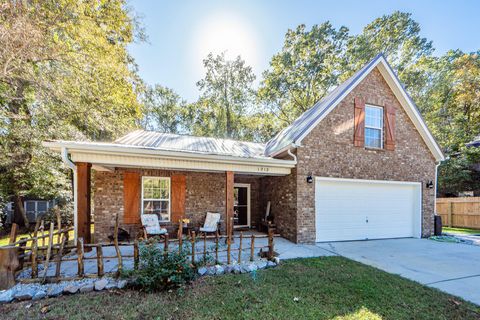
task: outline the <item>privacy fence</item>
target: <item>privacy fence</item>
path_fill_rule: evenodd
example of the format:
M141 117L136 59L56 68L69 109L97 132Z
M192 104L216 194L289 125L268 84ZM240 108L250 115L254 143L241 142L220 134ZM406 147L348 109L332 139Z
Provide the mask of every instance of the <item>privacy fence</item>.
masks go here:
M25 237L19 240L16 239L16 225L13 226L9 245L0 248L0 290L13 286L17 282L56 282L64 280L72 280L87 277L101 277L106 274L119 275L123 269L135 269L139 267L141 241L137 240L133 242L119 242L118 237L119 224L117 215L114 229L113 242L86 244L81 237L74 244L71 234L73 227L62 228L60 220L55 224L51 222L48 233L42 232L41 227L44 221L37 221L33 234L29 237ZM175 240L165 236L155 244L166 254L178 251L183 251L191 261L193 265L231 264L252 261L257 257L257 253L267 259L272 259L274 255L274 236L273 231L269 230L268 234L262 234L244 235L243 233L233 236L220 235L210 236L203 234L199 236L194 232L184 235L180 232Z
M436 203L436 213L442 217L442 222L443 226L454 227L460 227L480 229L480 197L459 197L457 198L437 198Z

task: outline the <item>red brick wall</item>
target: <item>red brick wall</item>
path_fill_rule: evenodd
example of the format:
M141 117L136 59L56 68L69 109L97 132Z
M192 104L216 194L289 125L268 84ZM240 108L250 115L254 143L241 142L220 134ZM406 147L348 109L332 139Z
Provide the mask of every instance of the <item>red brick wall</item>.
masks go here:
M120 168L112 172L94 172L94 209L95 231L95 239L97 242L108 241L108 236L112 234L115 218L115 212L119 213L121 223L123 220L123 171L130 171L140 172L141 176L157 176L168 177L174 174L186 174L186 201L185 206L186 216L192 220L193 225L198 226L203 225L205 217L207 211L218 212L222 214L222 221L221 228L224 233L225 221L225 173L217 173L184 172L176 171L144 169L124 169ZM121 227L127 230L133 237L140 229L141 225L126 225L122 223ZM170 233L176 233L177 227L172 223L161 223L168 229Z
M435 161L433 156L403 109L397 100L378 70L374 69L342 102L315 127L303 141L297 152L298 160L296 181L297 185L297 242L315 242L315 234L314 183L310 184L306 183L306 177L310 172L314 176L361 179L410 181L422 182L423 216L422 236L430 236L433 231L434 197L434 189L425 189L425 182L435 178ZM396 145L394 151L376 150L354 147L353 141L354 107L354 97L363 97L367 104L382 106L389 102L396 108Z
M297 228L297 189L296 169L294 168L289 176L271 177L264 177L262 180L262 186L264 206L266 207L267 200L271 202L271 214L274 218L274 222L276 226L276 232L280 233L280 235L292 241L297 242Z

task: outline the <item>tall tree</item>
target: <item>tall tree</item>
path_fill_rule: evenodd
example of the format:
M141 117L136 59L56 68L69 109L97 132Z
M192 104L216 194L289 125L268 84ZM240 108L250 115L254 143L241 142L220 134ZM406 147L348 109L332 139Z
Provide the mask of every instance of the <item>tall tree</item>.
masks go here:
M417 62L425 57L431 56L433 49L432 42L420 35L421 29L419 23L413 20L410 13L396 11L394 13L380 17L368 24L359 35L350 38L345 56L348 62L349 69L343 73L343 78L346 78L380 53L384 53L387 57L389 62L395 70L401 80L408 88L416 89L423 84L418 82L426 80L416 68Z
M255 93L253 87L253 83L255 76L250 66L246 65L239 55L235 60L227 60L224 53L217 55L209 54L204 61L204 66L206 70L206 75L202 80L198 81L197 85L201 92L201 98L193 105L197 109L194 122L193 132L197 134L228 138L246 138L250 132L245 126L245 118L254 112L254 101Z
M191 130L190 125L191 113L192 109L188 106L187 102L171 89L158 85L152 87L148 87L143 95L143 118L141 122L143 128L147 130L152 130L164 132L179 133L189 133Z
M430 129L442 147L448 159L439 168L439 192L444 195L451 195L456 194L460 191L480 191L480 175L478 169L478 163L480 163L480 150L466 147L466 143L472 140L480 134L480 52L466 53L458 50L448 52L443 56L429 59L418 65L428 76L429 81L421 90L421 95L416 99L422 113L428 124Z
M137 101L136 86L139 82L134 71L133 61L125 48L134 38L134 21L125 8L123 0L77 1L73 0L19 1L12 0L1 3L0 26L0 85L1 121L0 140L2 152L0 156L0 174L2 193L15 196L15 218L18 223L21 215L26 223L21 197L33 193L54 193L58 188L51 187L60 181L61 172L52 169L60 165L52 165L41 145L42 140L54 138L96 138L109 139L133 125L139 116L139 105Z
M305 25L299 25L296 29L287 31L283 47L280 52L274 55L271 60L269 69L263 73L263 79L258 92L259 102L267 107L275 116L272 120L276 123L277 130L290 123L297 117L311 107L316 102L322 98L334 87L338 85L341 70L345 69L345 57L346 44L349 37L347 27L335 29L329 21L319 25L315 25L308 31Z

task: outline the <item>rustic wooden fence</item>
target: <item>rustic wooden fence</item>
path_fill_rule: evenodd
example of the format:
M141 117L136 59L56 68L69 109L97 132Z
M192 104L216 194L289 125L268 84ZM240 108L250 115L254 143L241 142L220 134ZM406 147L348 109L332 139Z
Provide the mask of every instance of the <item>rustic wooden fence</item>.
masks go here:
M69 233L73 228L69 227L62 229L60 224L55 232L54 222L50 224L49 234L43 235L38 235L39 223L37 223L32 237L15 241L15 229L12 234L11 242L8 246L0 247L0 253L5 250L13 249L20 266L16 272L30 270L30 277L16 280L22 282L53 282L79 279L85 277L101 277L108 273L113 273L118 276L122 272L125 259L133 259L133 268L137 269L139 265L139 248L140 244L138 240L131 242L118 242L118 235L119 223L117 214L114 230L113 243L102 243L88 244L84 243L82 238L78 238L76 244L69 240ZM175 250L188 250L187 255L191 260L192 264L231 264L233 259L237 263L242 263L247 251L249 260L253 262L257 249L265 258L272 259L274 255L274 235L272 229L265 235L245 235L241 233L235 236L228 236L222 235L208 236L204 234L198 237L194 231L185 236L180 232L176 239L170 239L167 234L157 245L163 246L163 252L166 254ZM75 263L77 271L75 275L66 276L62 274L62 264L69 261ZM106 272L104 268L105 259L116 259L117 263L115 272ZM96 273L85 273L85 262L93 259L96 266ZM3 265L8 269L17 264L10 261L0 261L0 266ZM104 250L109 247L115 247L115 255L104 255ZM122 248L133 249L133 254L124 254ZM3 287L14 285L15 278L10 277L9 285L3 285ZM266 245L257 245L260 239L268 240ZM84 253L95 250L95 254L88 256ZM43 271L39 274L39 265L43 265ZM48 275L48 271L54 269L54 275ZM0 254L0 259L12 259L6 256L2 258ZM43 242L44 238L48 238L47 243ZM56 236L58 241L53 241Z
M454 227L460 227L480 229L480 197L460 197L456 198L436 198L436 213L441 216L443 226Z

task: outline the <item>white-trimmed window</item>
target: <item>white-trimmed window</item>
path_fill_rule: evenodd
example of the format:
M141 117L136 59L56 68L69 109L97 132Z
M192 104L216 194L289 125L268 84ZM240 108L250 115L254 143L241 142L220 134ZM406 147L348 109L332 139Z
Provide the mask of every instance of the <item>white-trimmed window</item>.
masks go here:
M383 148L383 108L381 107L366 105L365 108L365 147L376 148Z
M142 177L142 214L155 214L159 217L159 221L170 221L170 198L171 190L170 185L171 185L169 177Z

